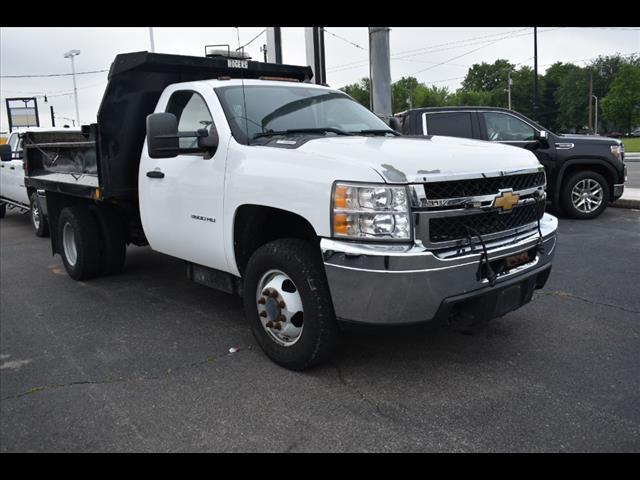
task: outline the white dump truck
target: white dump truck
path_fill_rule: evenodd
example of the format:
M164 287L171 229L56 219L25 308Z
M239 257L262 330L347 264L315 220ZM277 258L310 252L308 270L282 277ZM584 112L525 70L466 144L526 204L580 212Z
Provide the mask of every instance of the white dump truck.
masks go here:
M26 146L27 186L46 191L46 207L53 252L61 255L68 274L78 281L123 270L127 244L148 245L154 250L184 260L189 279L243 297L245 315L260 346L271 359L288 368L302 370L329 358L339 336L341 321L385 326L447 320L459 314L482 320L503 315L530 302L534 289L543 287L549 275L556 245L557 218L545 213L545 173L533 154L523 149L467 139L402 136L343 92L309 82L312 69L222 56L208 58L138 52L118 55L112 64L97 123L83 127L84 140Z

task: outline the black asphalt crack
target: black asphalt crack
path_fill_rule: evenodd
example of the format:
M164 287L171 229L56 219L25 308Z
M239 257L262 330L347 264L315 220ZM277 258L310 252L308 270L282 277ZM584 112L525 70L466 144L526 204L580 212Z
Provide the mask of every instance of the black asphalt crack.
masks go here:
M582 301L589 304L601 306L618 309L630 313L636 313L640 314L640 311L635 310L626 308L618 305L610 304L587 299L583 297L566 292L560 291L548 291L544 292L535 292L535 295L552 296L563 298L568 298Z
M149 376L129 377L125 377L97 380L89 380L75 381L64 383L33 387L26 391L17 394L9 395L0 399L0 401L15 399L41 392L54 389L65 388L80 385L93 385L142 382L147 381L158 380L171 377L177 372L209 363L228 357L232 356L244 350L252 350L251 346L239 348L235 353L227 353L216 356L209 357L205 360L198 361L172 368L167 369L163 374L158 374Z

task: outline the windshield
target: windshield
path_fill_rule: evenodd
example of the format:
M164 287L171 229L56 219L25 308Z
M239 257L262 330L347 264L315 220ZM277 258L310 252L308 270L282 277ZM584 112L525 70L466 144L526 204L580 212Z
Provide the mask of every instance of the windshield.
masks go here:
M243 87L239 85L215 88L216 92L220 100L234 136L239 143L249 144L263 142L275 134L325 134L329 135L346 134L394 133L383 121L347 95L339 91L295 86L262 86L252 85Z

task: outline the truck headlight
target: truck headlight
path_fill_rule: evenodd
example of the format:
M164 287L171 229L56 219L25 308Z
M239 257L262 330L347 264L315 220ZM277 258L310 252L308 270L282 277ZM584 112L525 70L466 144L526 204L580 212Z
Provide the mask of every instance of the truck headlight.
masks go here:
M406 187L398 186L350 184L339 182L334 185L332 200L332 231L334 237L339 237L357 239L380 239L407 240L411 239L408 198Z

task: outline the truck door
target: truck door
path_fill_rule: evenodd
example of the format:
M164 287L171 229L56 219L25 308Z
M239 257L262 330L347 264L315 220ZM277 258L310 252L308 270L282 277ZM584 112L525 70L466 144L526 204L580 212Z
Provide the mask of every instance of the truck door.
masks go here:
M533 144L536 140L537 131L534 127L514 115L505 112L491 111L484 111L479 113L481 128L483 132L484 139L501 143L522 147ZM548 176L553 174L555 167L555 156L554 147L550 144L553 142L547 142L546 145L540 144L531 150L545 168Z
M173 158L153 159L148 156L146 145L142 153L139 174L139 191L141 219L146 237L154 250L212 268L223 269L227 268L223 240L223 189L227 142L223 142L221 135L220 145L212 158L207 159L201 154L180 154ZM163 94L158 106L165 105L156 111L165 111L176 115L179 132L192 132L202 128L216 128L216 117L211 112L204 97L209 94L214 97L210 101L218 101L212 91L199 93L192 90L177 90L170 94L168 101L163 102L168 93ZM193 147L196 138L180 138L180 147L185 148ZM219 124L223 118L217 117Z
M1 169L1 186L2 190L0 195L8 199L24 204L28 204L27 192L24 183L24 175L21 142L17 133L13 133L10 137L8 143L11 147L12 151L12 161L2 162Z

